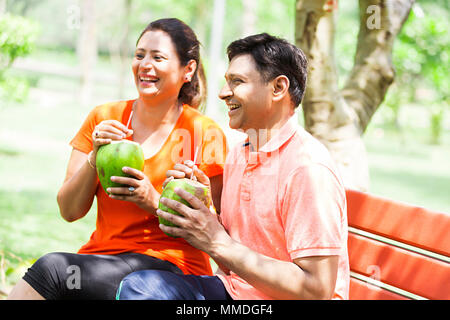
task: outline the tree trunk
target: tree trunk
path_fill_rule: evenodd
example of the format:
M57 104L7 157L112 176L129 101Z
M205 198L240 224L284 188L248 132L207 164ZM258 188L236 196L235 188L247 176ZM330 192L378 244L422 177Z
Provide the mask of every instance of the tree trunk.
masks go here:
M394 70L391 59L394 40L408 16L414 0L360 0L360 26L354 65L346 84L341 91L338 87L338 76L335 63L334 46L337 4L337 0L296 0L296 43L307 55L309 63L308 85L303 102L305 128L328 148L338 167L346 187L359 190L367 191L369 187L368 163L362 136L372 117L383 100L386 93L394 78Z
M78 53L81 65L81 81L80 100L83 105L87 105L91 103L93 84L94 86L94 70L97 59L97 46L96 21L95 2L90 0L83 0L81 4L81 17L82 17L80 38L78 44Z

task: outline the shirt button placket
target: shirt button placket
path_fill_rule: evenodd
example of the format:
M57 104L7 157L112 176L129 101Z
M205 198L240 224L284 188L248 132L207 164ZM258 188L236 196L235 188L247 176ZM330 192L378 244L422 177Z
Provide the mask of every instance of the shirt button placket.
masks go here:
M241 194L242 199L248 201L252 198L250 196L251 182L250 180L251 172L246 170L248 170L246 167L246 169L242 183Z
M252 180L251 178L253 174L253 170L258 166L258 156L257 152L250 152L248 162L246 167L244 171L244 177L242 185L241 194L243 200L249 201L251 198L251 194Z

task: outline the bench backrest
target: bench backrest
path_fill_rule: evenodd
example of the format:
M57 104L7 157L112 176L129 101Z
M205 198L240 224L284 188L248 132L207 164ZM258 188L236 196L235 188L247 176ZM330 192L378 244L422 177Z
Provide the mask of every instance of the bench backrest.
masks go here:
M450 214L434 212L423 208L396 202L369 194L351 190L347 190L347 198L349 233L348 246L351 275L350 286L350 299L366 300L415 299L450 299Z

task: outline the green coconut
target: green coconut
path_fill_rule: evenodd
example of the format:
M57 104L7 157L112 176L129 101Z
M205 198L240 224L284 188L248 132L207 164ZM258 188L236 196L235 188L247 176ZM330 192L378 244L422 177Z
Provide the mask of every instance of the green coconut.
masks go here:
M139 144L133 141L127 140L121 140L119 141L112 141L111 143L101 146L97 152L96 161L97 173L101 184L106 193L108 188L115 187L124 187L123 184L116 183L111 181L111 176L132 177L122 171L123 166L130 167L142 171L144 167L144 162L145 162L143 150Z
M186 191L200 199L209 209L211 203L211 199L208 187L196 181L185 178L181 179L175 179L168 182L163 191L160 198L166 198L174 200L179 202L191 208L193 207L185 200L175 193L174 189L177 187ZM181 215L181 214L159 202L158 209L177 215ZM168 226L177 227L177 226L164 218L158 217L159 223ZM167 236L176 237L168 233L166 234Z

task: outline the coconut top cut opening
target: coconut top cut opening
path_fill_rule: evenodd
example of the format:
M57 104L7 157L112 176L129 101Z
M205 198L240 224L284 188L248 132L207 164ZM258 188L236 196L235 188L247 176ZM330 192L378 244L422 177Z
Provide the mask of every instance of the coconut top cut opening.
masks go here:
M203 188L207 187L205 185L195 180L194 180L187 178L183 178L179 180L183 180L187 183L195 187L199 187ZM174 181L176 180L171 180Z

